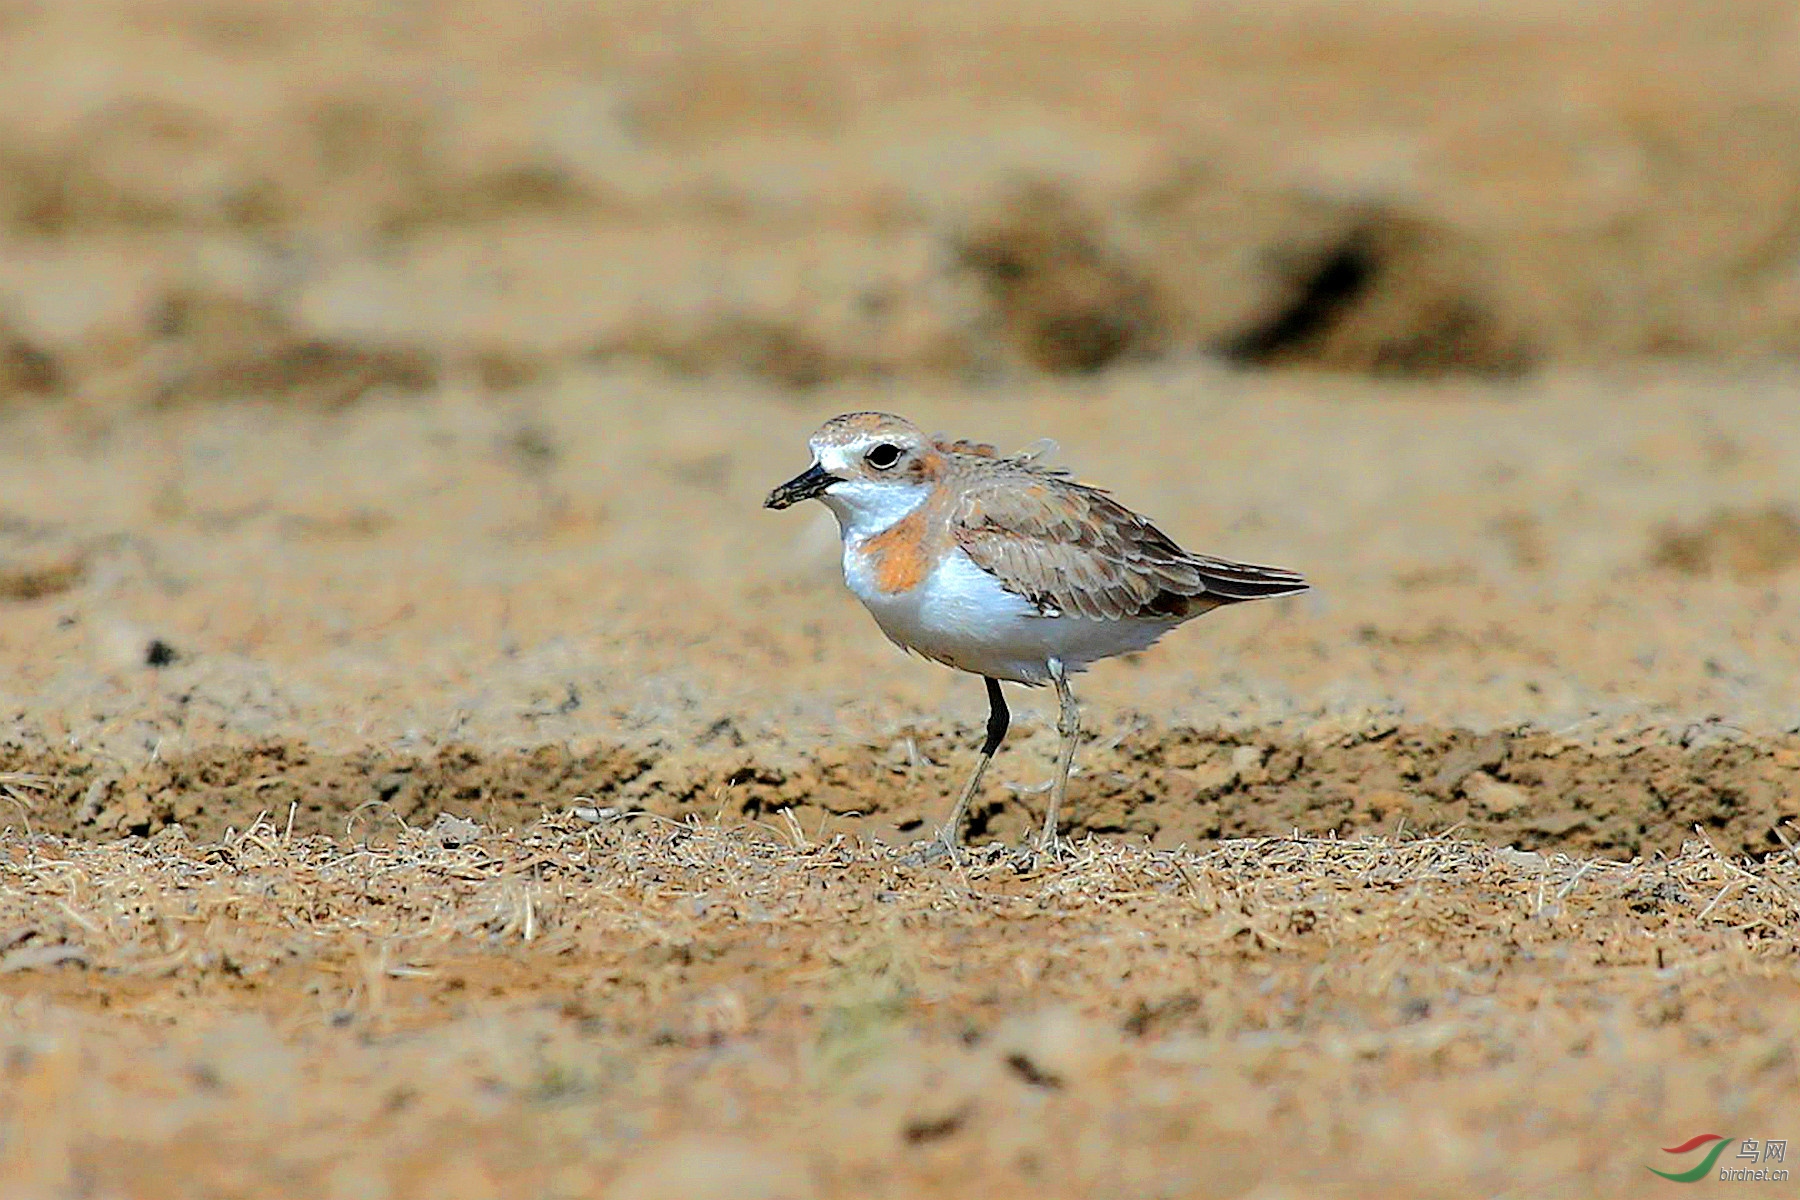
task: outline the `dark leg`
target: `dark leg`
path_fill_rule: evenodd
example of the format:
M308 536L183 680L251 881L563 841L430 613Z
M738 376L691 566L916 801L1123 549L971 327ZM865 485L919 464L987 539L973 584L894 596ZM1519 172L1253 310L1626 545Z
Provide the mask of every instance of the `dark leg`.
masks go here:
M990 758L1001 745L1009 729L1010 715L998 681L992 678L984 678L990 705L990 711L982 753Z
M954 806L948 820L939 832L939 839L945 847L953 851L959 846L960 825L966 808L977 789L992 758L1004 739L1009 728L1009 712L997 680L984 676L990 707L985 739L978 762Z

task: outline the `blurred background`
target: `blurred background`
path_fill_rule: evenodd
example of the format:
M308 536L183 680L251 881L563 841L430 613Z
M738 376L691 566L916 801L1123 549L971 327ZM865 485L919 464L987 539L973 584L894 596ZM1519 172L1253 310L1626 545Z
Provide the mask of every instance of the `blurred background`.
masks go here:
M1634 0L1608 5L1411 0L1378 3L925 3L901 13L846 5L333 0L300 8L218 0L7 2L1 139L6 387L13 396L71 399L104 412L258 399L333 405L469 380L502 394L578 365L642 363L679 375L738 373L792 390L857 379L964 381L1195 357L1395 376L1515 377L1545 367L1675 355L1710 361L1792 355L1800 346L1800 35L1789 3Z
M1476 0L920 3L905 5L334 0L282 6L236 0L0 1L0 660L13 766L108 775L198 755L233 782L267 773L264 757L328 749L649 745L693 756L685 797L836 743L936 729L950 754L983 714L979 687L888 648L837 582L835 533L823 513L762 513L765 490L805 465L804 437L833 412L878 407L1003 446L1056 437L1066 463L1204 551L1302 569L1319 585L1306 600L1224 613L1088 683L1099 723L1176 722L1331 740L1344 730L1533 728L1594 744L1737 742L1793 728L1800 585L1800 12L1785 0L1480 3ZM131 788L81 786L71 828L146 831L172 816ZM370 791L368 766L343 768L345 805Z

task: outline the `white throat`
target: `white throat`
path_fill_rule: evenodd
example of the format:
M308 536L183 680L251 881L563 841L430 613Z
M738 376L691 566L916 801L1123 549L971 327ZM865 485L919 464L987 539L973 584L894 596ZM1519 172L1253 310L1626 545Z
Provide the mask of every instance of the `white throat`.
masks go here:
M931 489L930 484L850 479L833 484L820 498L838 518L843 539L850 543L856 543L880 533L906 517L923 503Z

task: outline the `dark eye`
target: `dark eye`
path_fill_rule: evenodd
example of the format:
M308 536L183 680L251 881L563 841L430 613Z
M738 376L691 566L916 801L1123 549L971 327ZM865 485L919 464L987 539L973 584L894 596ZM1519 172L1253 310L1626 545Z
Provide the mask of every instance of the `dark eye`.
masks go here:
M865 460L878 469L885 469L890 468L898 462L902 455L900 448L892 444L884 443L877 445L867 452Z

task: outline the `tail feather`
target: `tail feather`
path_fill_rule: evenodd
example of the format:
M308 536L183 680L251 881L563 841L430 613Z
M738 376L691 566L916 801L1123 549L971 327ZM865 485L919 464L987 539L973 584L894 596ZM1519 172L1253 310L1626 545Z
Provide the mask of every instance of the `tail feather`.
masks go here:
M1308 590L1309 585L1300 574L1285 569L1236 562L1195 555L1189 561L1199 573L1207 595L1227 603L1294 595Z

